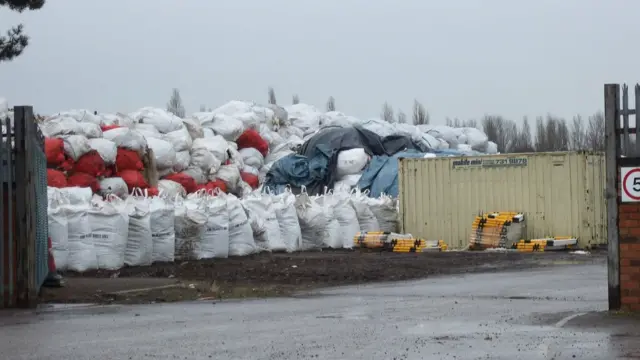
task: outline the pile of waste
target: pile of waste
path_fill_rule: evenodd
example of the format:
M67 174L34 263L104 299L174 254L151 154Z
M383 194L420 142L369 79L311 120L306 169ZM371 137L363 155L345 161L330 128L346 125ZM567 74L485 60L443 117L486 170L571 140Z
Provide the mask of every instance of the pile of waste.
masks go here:
M360 232L397 231L397 202L388 196L372 198L358 191L327 191L324 195L312 196L305 192L295 195L289 191L276 195L260 191L252 191L243 198L218 190L201 190L183 197L152 196L145 190L136 188L124 199L111 195L104 197L97 195L88 187L62 188L48 187L48 225L53 255L58 269L82 272L93 269L115 270L125 266L142 266L154 263L244 256L261 252L288 252L327 249L353 248L353 236Z
M334 187L369 189L371 196L376 197L384 193L397 196L397 157L410 157L474 155L496 153L497 148L481 130L470 128L390 123L376 119L362 120L337 112L323 112L311 105L297 104L286 107L243 101L231 101L212 111L195 113L186 118L180 118L163 109L146 107L130 113L96 113L86 110L69 110L45 117L39 126L46 139L46 152L49 168L49 185L55 187L91 187L96 194L126 196L134 188L147 189L153 194L163 190L171 195L195 193L200 190L219 190L241 197L258 188L271 188L276 194L289 185L296 194L304 186L310 194L316 195ZM6 101L2 101L0 113L11 115Z
M48 170L49 233L58 267L80 272L92 269L116 269L126 265L137 266L166 261L242 256L264 251L296 251L327 248L351 248L357 233L397 232L398 158L472 155L496 153L496 145L479 129L391 123L376 119L362 120L337 112L323 112L310 105L298 104L286 107L243 101L231 101L212 111L199 112L182 119L163 109L146 107L130 113L98 113L87 110L70 110L37 119L44 138ZM404 241L394 245L398 250L421 251L428 244L419 242L407 247ZM0 119L9 118L11 127L13 115L5 101L0 98ZM3 134L8 131L3 121Z

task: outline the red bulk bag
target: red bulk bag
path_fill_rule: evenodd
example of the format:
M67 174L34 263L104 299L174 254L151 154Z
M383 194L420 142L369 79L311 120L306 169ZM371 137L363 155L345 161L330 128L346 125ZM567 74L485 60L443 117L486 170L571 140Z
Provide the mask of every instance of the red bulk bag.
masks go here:
M62 188L67 187L67 179L64 173L60 171L52 169L47 169L47 182L49 187Z
M132 170L137 170L135 171L143 170L144 166L139 154L133 150L122 148L118 148L117 151L116 161L115 163L117 171Z
M100 189L99 182L94 176L79 172L77 172L68 177L67 182L67 187L90 187L94 193L98 192Z
M173 173L175 174L170 174L164 177L164 179L173 181L181 184L187 193L194 193L199 189L197 184L193 178L183 173Z
M64 140L57 138L45 138L45 151L47 162L47 164L55 166L59 165L65 161L64 144Z
M130 192L135 188L147 189L149 186L145 179L143 174L139 171L133 170L124 170L117 172L117 176L122 178L127 185L129 192Z
M148 197L149 196L159 196L159 189L155 187L149 187L147 190Z
M209 182L205 185L205 190L210 191L212 191L217 188L221 191L225 193L227 193L227 187L225 183L221 180L217 179L215 181Z
M104 161L98 152L94 150L92 150L78 158L78 159L73 166L73 171L78 172L85 173L97 177L106 175L106 167Z
M243 181L250 185L253 189L257 189L259 186L259 180L258 176L255 175L247 172L242 172L241 170L240 174Z
M74 166L74 162L72 158L68 157L65 156L65 161L60 164L59 164L58 168L59 168L64 171L70 171L72 170Z
M263 156L267 155L269 148L268 142L264 140L256 130L252 129L246 129L237 140L238 149L249 148L254 148L261 152Z
M119 128L122 126L116 125L102 125L101 128L102 132L105 132L114 129Z

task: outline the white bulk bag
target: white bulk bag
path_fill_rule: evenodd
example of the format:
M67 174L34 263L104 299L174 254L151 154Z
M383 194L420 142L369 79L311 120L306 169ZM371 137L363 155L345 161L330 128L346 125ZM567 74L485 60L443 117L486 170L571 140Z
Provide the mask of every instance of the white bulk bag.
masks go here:
M296 198L296 209L301 230L301 241L300 250L302 251L314 249L319 249L323 247L323 242L325 230L327 226L327 217L323 208L317 203L310 198L304 189L300 195Z
M191 160L190 152L188 150L186 151L181 151L176 153L176 162L173 168L174 171L179 172L185 170L189 167Z
M241 157L245 166L250 166L258 169L264 165L264 156L257 149L253 148L245 148L238 151Z
M228 255L235 256L245 256L257 252L256 244L253 236L253 232L249 220L240 200L233 195L229 195L219 194L219 197L223 197L226 198L229 220L229 238Z
M192 151L198 149L206 149L211 153L222 163L226 162L228 155L227 150L229 146L227 142L222 136L217 135L213 137L207 137L199 139L194 139L192 146Z
M339 191L349 191L357 185L362 175L363 174L356 174L352 175L346 175L340 178L334 185L334 190Z
M221 165L221 161L217 158L208 150L204 148L192 148L190 154L190 165L198 167L205 171L207 175L215 174Z
M94 199L92 208L88 211L92 237L94 244L97 257L98 269L114 270L119 269L124 266L124 259L128 236L128 228L129 218L126 206L121 200L114 196L111 196L108 201Z
M229 154L229 163L234 165L238 167L238 169L240 169L244 167L244 162L241 155L240 154L237 149L237 144L233 142L229 142L228 152Z
M114 165L117 157L117 148L116 144L112 141L107 139L101 138L95 138L93 139L88 139L88 143L91 149L97 151L102 159L103 159L106 165Z
M368 189L364 192L359 191L359 189L353 189L351 193L352 194L350 200L356 214L360 228L360 231L365 232L375 232L380 231L380 226L375 215L369 207L368 200Z
M219 107L208 113L199 113L202 114L209 114L213 113L217 114L234 115L252 111L256 106L255 102L248 101L232 100Z
M67 269L68 265L68 257L69 253L68 242L69 235L67 215L65 209L69 204L68 200L64 198L61 192L54 188L48 187L48 206L47 210L48 218L48 235L51 240L52 245L51 249L57 269L63 271Z
M267 125L263 124L260 127L260 132L259 130L260 135L264 140L268 142L269 146L270 149L274 148L284 143L286 141L285 140L281 135L276 132L272 131Z
M256 246L259 250L274 251L285 251L286 247L280 233L280 228L275 211L276 207L273 201L275 199L271 195L254 192L242 200L243 205L246 210Z
M181 184L171 180L163 179L158 181L158 185L157 187L160 193L160 195L171 199L175 198L177 195L182 197L186 196L186 191Z
M231 164L229 165L222 165L216 174L209 177L210 181L214 181L217 179L222 180L227 186L229 192L233 192L237 190L240 184L241 178L240 174L239 169L236 165Z
M125 250L124 263L129 266L146 266L152 264L152 258L153 242L151 230L151 223L148 196L139 189L134 189L132 196L128 197L126 201L129 216L128 237Z
M216 136L215 132L212 129L208 128L202 128L203 132L203 138L212 138ZM194 140L196 139L195 137Z
M104 178L99 181L100 189L99 193L104 196L113 195L125 199L128 195L128 186L122 178L118 177L113 177L109 178Z
M80 122L82 123L79 123L81 129L81 133L85 136L90 139L95 138L101 138L102 136L102 131L99 125L94 123L84 122Z
M82 156L92 150L91 149L88 140L84 135L68 135L62 137L64 144L64 148L65 154L71 158L76 161Z
M286 156L294 153L290 148L288 143L283 143L273 148L270 147L270 151L268 154L265 159L265 164L273 163L274 162Z
M88 212L91 208L90 201L70 201L64 208L67 217L68 227L68 270L79 272L85 272L85 271L98 268L97 256L92 235Z
M183 151L187 151L191 148L192 144L192 139L187 128L183 126L183 128L168 133L164 135L163 139L171 143L173 147L176 152Z
M451 127L447 126L439 125L434 126L424 125L418 125L419 129L438 139L442 139L446 141L450 146L450 147L454 147L458 145L458 137L455 129Z
M197 259L214 258L227 258L229 254L230 231L229 224L229 213L227 207L227 202L224 196L210 196L208 195L204 197L206 219L206 225L202 241L195 248Z
M375 215L380 227L379 231L388 232L397 232L398 213L396 205L392 198L384 194L377 198L366 198L366 201L374 215Z
M357 174L362 172L370 158L366 152L364 148L352 148L354 149L340 151L337 157L336 172L338 177L341 177L347 175Z
M154 125L161 133L165 134L179 129L183 127L183 124L181 119L175 115L163 109L148 107L146 107L128 115L136 122Z
M229 141L236 141L244 131L245 129L243 122L235 118L236 117L220 114L214 114L213 116L201 122L202 127L211 129L218 135L220 135Z
M91 188L85 187L69 187L58 189L58 191L67 199L70 205L85 205L90 204L93 197L93 193Z
M351 204L349 193L345 191L336 191L335 193L327 195L330 199L329 200L333 205L334 213L340 225L340 234L344 248L353 248L353 237L360 231L360 227L355 210Z
M281 237L285 245L287 252L297 251L300 247L301 243L301 231L295 205L296 197L288 190L280 194L275 196L276 214L280 228Z
M199 247L203 239L207 221L206 213L203 206L198 206L202 202L191 200L186 200L181 197L175 197L175 260L188 260L197 259L196 252L196 247Z
M128 115L118 113L116 114L98 114L96 118L99 121L100 125L109 126L113 126L113 125L125 127L129 127L133 126L134 122Z
M182 172L184 174L192 178L196 183L200 185L205 184L209 181L207 176L201 168L194 166L190 166L189 168Z
M434 150L442 148L441 147L441 142L433 136L427 133L421 133L420 138L421 142L425 145L430 149Z
M322 195L312 198L312 200L321 207L327 220L323 237L323 243L325 247L334 248L343 248L343 239L341 233L341 226L338 220L330 197L326 195Z
M203 138L204 136L204 132L202 127L198 121L194 119L190 118L186 118L182 120L184 126L187 130L191 138L194 139Z
M260 174L260 170L256 168L251 166L245 165L242 169L241 171L245 173L247 173L257 176L261 175Z
M136 131L141 134L146 138L150 138L163 139L163 134L159 132L157 128L153 125L152 124L136 123L134 127L135 131Z
M164 140L153 138L147 138L147 143L149 148L153 150L153 153L156 161L156 165L158 169L166 169L173 168L176 162L176 153L173 148L172 144Z
M145 153L147 145L147 141L145 137L139 132L130 129L125 127L113 129L103 132L103 138L113 141L116 145L116 146L136 151L140 153Z
M50 118L46 119L39 127L43 135L47 137L57 137L65 135L83 134L81 125L74 119L70 117L66 116L57 116Z
M464 144L459 144L456 146L456 150L468 155L473 155L473 151L470 145Z
M74 119L78 122L84 122L96 124L100 125L100 119L94 115L92 111L86 110L82 110L74 109L59 113L58 116L63 116L70 117Z
M488 154L498 154L498 147L496 143L491 141L488 141L488 142L485 149L485 153Z
M174 210L171 204L164 198L157 196L149 199L149 205L151 217L151 229L153 241L153 253L152 258L153 262L174 262L175 249Z

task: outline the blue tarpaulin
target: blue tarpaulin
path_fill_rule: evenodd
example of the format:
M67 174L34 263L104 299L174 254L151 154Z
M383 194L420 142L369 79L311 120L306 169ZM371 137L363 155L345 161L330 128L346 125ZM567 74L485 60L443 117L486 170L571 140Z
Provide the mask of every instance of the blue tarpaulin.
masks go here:
M369 189L369 197L378 197L384 193L393 197L398 197L398 163L398 158L420 158L424 157L425 153L414 151L403 151L391 156L381 155L383 156L374 156L365 170L357 185L360 189L364 190Z

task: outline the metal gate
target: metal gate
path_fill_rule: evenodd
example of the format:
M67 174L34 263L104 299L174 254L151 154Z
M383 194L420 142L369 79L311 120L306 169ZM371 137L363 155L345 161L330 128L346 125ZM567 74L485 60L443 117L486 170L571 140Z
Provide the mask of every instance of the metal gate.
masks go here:
M14 108L13 121L8 117L0 118L1 129L0 146L0 228L0 308L13 307L29 307L36 304L38 293L48 274L48 253L47 186L46 157L44 149L44 138L37 125L31 106L19 106Z

